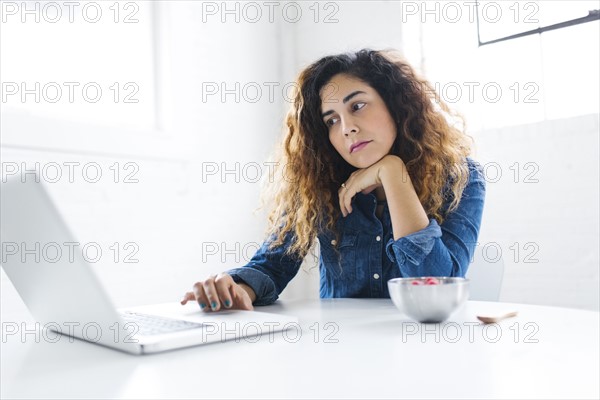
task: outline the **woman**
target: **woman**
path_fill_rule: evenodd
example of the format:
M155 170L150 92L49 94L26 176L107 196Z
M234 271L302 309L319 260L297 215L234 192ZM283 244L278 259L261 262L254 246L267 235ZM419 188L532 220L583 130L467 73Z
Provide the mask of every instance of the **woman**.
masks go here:
M197 282L180 303L196 300L204 311L227 309L253 309L253 305L272 304L296 273L317 237L320 244L320 297L389 297L387 280L398 277L427 276L464 276L474 251L480 227L485 195L485 183L481 169L469 156L471 151L470 137L448 121L453 117L463 120L438 98L430 83L418 76L407 62L394 52L365 49L357 52L324 57L303 70L297 80L297 93L286 119L287 131L282 144L279 162L281 177L272 187L274 195L267 239L248 264Z

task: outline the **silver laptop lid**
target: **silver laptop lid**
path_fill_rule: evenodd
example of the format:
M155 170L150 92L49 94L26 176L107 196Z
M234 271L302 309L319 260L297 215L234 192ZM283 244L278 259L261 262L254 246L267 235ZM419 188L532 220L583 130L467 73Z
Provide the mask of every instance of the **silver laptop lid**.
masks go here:
M52 329L57 325L64 333L128 351L134 351L131 343L123 342L122 337L127 334L115 308L90 266L84 259L80 249L74 249L75 239L38 177L32 174L25 177L11 177L0 183L0 206L1 264L21 297L36 320ZM58 258L58 251L63 252Z

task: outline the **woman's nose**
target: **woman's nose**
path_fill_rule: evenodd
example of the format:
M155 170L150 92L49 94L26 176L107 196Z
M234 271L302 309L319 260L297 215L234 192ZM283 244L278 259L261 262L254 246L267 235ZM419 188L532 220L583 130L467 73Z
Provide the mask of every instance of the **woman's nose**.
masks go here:
M353 131L355 135L359 130L358 128L352 119L347 119L343 121L343 133L345 136L349 136Z

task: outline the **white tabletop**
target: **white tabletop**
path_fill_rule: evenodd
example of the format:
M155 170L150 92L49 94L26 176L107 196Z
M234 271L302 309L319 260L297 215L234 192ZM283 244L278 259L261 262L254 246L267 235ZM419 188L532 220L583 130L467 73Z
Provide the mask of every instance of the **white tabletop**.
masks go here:
M71 342L66 337L55 343L37 342L31 333L25 343L13 335L2 339L1 398L361 398L599 398L599 316L598 312L522 304L470 302L443 324L418 324L399 314L389 299L328 299L312 301L280 302L256 310L299 316L302 332L292 330L267 336L213 344L144 356L135 356L77 340ZM489 315L514 310L519 311L519 316L485 327L476 320L475 315ZM175 303L171 306L178 311L182 307Z

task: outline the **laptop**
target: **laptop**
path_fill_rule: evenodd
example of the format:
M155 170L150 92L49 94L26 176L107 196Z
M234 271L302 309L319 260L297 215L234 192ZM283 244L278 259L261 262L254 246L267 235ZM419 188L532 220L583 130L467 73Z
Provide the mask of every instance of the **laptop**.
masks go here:
M85 260L80 250L71 252L69 257L62 257L55 263L57 252L52 252L52 246L76 242L74 238L39 177L28 173L26 177L12 176L0 182L0 225L2 252L1 265L36 321L45 329L65 335L133 354L146 354L216 342L248 340L256 341L266 334L300 328L296 317L263 312L240 310L225 310L214 313L202 311L194 301L182 306L178 302L124 309L116 309L90 265Z

